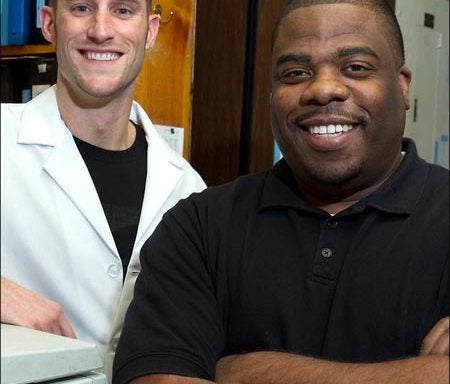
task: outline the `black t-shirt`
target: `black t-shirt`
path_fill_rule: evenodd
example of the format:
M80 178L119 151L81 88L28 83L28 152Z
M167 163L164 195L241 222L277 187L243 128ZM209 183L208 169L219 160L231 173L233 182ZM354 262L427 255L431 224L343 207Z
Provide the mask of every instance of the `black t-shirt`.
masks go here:
M147 169L147 144L143 127L136 126L136 139L131 147L122 151L113 151L100 148L74 137L77 146L87 166L99 196L122 262L124 276L125 276L131 256L135 240L140 217L145 188Z
M272 171L240 178L231 184L210 188L181 201L167 213L141 252L141 272L136 283L134 298L126 317L114 364L114 384L122 384L136 376L153 373L169 373L213 380L216 362L223 356L263 350L282 351L340 361L365 362L381 361L416 355L424 336L438 320L449 314L449 172L443 168L427 164L418 158L414 144L405 140L406 154L397 172L374 193L334 217L319 209L310 207L299 196L293 175L283 159Z

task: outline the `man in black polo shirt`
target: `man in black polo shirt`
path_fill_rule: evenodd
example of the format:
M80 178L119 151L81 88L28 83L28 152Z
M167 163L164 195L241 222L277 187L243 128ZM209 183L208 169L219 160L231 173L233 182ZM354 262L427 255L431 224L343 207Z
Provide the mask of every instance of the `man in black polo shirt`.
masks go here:
M142 271L136 284L134 299L129 309L115 361L115 383L189 383L216 382L223 383L448 383L449 244L448 171L419 159L414 142L403 137L411 71L404 65L403 42L395 16L385 1L322 1L292 0L287 3L275 29L273 53L272 128L284 158L269 172L247 176L188 198L169 211L141 252Z

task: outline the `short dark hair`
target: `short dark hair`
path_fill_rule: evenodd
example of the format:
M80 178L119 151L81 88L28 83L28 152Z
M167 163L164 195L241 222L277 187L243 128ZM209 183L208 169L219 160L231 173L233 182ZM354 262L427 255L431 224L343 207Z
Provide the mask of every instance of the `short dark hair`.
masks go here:
M280 14L273 30L272 41L274 43L278 33L281 23L286 16L298 8L324 4L351 4L357 6L368 8L373 11L387 29L389 33L389 42L394 52L394 56L399 66L404 65L405 61L404 43L402 33L398 21L394 12L390 5L384 0L287 0Z

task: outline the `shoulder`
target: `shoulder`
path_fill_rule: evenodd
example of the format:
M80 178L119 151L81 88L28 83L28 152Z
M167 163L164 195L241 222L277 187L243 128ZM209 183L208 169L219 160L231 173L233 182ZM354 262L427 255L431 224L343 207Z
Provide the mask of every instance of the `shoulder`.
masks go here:
M427 173L426 182L424 186L424 190L423 199L430 199L430 205L436 205L437 202L444 202L448 205L449 197L449 179L450 175L449 170L441 166L427 163Z
M7 142L12 142L16 143L22 114L24 109L24 104L1 104L1 143L3 148Z
M14 124L14 122L18 123L23 112L25 104L3 103L1 105L1 119L2 123L8 124L8 130L9 128L9 124ZM6 126L2 124L3 128ZM3 133L3 129L2 130Z
M443 188L447 188L448 190L449 184L449 178L450 174L449 170L441 166L432 164L428 164L429 171L428 174L428 183L433 186L439 186Z
M208 217L209 219L220 220L230 216L234 212L238 211L240 215L244 216L248 213L253 212L257 209L267 176L270 172L263 172L261 173L242 176L231 182L216 186L211 186L200 192L194 193L187 198L180 201L174 208L172 213L178 213L183 212Z
M418 196L416 196L417 202L421 201L428 206L436 206L445 201L448 203L449 195L449 178L450 174L448 169L438 165L429 163L418 155L415 143L410 139L403 141L407 146L407 153L404 166L398 174L401 176L402 184L410 193L414 194L418 191Z
M211 200L211 203L217 202L223 200L228 200L232 201L239 200L248 200L258 196L263 188L266 178L269 172L264 172L260 173L241 176L230 182L215 186L208 187L207 189L197 196L200 199L204 199Z
M425 206L424 221L427 216L432 222L431 224L434 228L438 223L442 223L444 233L448 243L449 213L449 178L450 174L448 170L440 166L434 165L429 165L427 182L422 196L422 200Z

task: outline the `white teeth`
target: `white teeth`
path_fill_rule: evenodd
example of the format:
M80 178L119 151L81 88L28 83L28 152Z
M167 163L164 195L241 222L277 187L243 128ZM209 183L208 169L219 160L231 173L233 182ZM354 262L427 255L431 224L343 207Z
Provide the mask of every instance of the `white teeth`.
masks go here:
M104 61L110 61L117 60L119 57L119 55L115 53L100 53L92 52L88 52L87 51L86 56L89 60Z
M325 125L317 126L310 127L309 130L311 134L317 134L321 135L330 134L337 134L343 132L347 132L353 129L353 125L342 125L340 124L334 125L331 124L326 126Z

